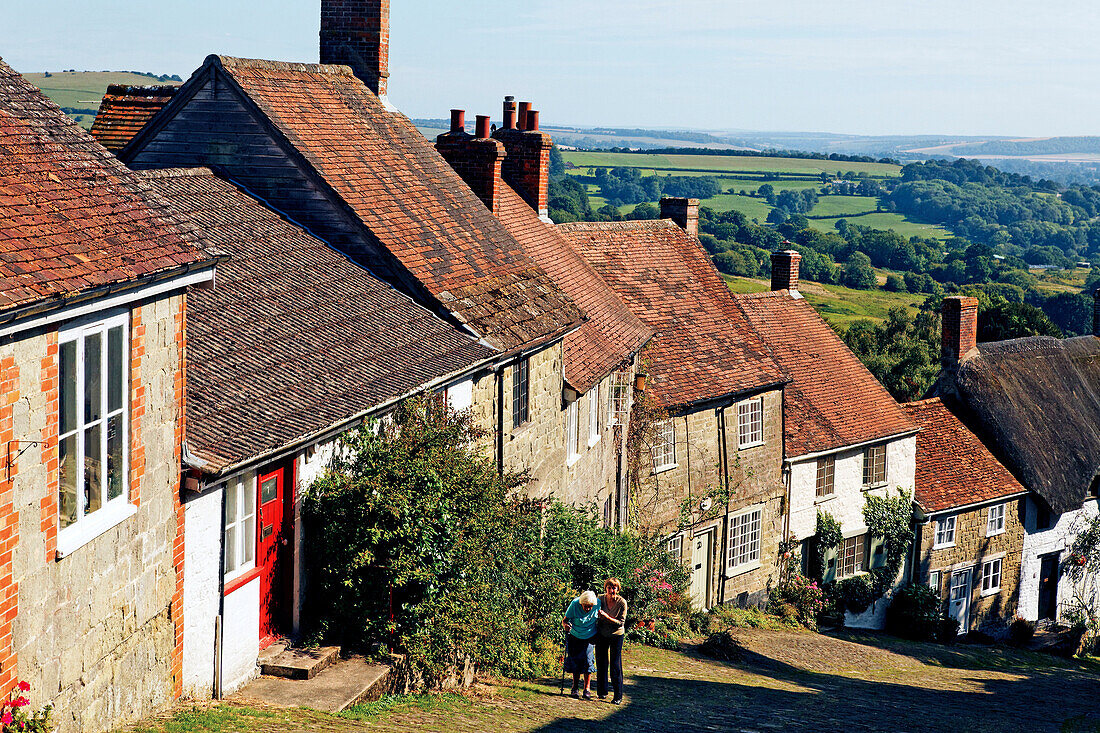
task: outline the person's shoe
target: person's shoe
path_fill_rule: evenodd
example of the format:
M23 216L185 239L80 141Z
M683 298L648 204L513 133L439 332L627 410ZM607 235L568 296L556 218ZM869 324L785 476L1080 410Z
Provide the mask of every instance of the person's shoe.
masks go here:
M622 697L616 697L612 699L611 703L615 705L621 705L622 703Z
M580 695L579 694L578 687L575 686L571 688L571 694L570 692L571 697L576 698L574 699L579 699Z
M598 694L597 697L600 701L602 701L606 700L607 696L608 695L602 695Z
M585 690L583 694L583 699L589 701L593 700L592 699L592 695L590 691L589 690Z

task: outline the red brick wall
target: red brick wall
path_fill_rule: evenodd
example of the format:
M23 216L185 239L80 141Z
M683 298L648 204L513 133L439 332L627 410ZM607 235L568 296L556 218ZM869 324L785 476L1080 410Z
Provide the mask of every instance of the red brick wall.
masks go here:
M47 335L47 352L41 363L41 388L46 398L46 422L41 438L42 461L46 466L48 479L46 492L40 501L40 529L45 537L45 561L52 562L56 556L58 524L59 456L58 438L59 432L59 384L58 337L56 332L52 332Z
M379 96L384 96L387 91L389 45L389 0L321 0L320 61L325 64L341 64L350 66L357 77Z
M942 360L947 365L956 364L976 345L978 300L972 297L958 296L949 296L944 299L942 307Z
M504 143L506 154L502 168L504 178L540 215L548 210L549 153L553 142L550 136L539 131L525 131L501 128L495 133L494 137Z
M504 156L504 147L497 140L472 138L463 133L454 136L446 134L438 136L436 145L439 152L485 204L492 213L498 214L500 210L500 188L502 184L502 164Z
M14 356L8 356L0 360L0 442L3 454L0 478L0 693L5 693L13 687L16 681L16 666L17 660L12 637L12 626L18 611L18 585L13 578L12 554L18 542L18 515L14 508L14 481L18 468L15 456L23 446L14 433L13 405L20 400L19 373Z

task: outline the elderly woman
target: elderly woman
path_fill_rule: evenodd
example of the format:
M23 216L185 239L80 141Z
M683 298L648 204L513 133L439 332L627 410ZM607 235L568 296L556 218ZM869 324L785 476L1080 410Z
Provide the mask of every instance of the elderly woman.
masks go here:
M621 583L617 578L610 578L605 581L604 587L605 593L598 598L599 605L597 626L598 632L595 642L597 673L597 695L602 701L608 694L609 671L613 696L612 703L617 705L622 703L623 689L622 652L624 636L624 626L627 613L627 601L620 595Z
M583 696L585 700L591 700L591 675L595 670L594 658L592 645L596 637L598 614L600 610L599 600L594 592L589 590L583 593L569 604L563 622L566 633L567 644L564 665L565 672L571 672L573 676L571 694L575 699L580 697L579 691L580 677L583 673L584 681Z

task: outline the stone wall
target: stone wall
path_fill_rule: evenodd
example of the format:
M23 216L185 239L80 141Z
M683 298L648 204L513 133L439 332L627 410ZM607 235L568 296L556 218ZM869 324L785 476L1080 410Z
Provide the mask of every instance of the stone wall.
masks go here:
M952 515L948 512L933 515L930 522L921 526L920 560L922 582L928 582L931 573L938 571L941 575L939 590L946 612L948 603L951 574L956 571L971 569L971 586L968 630L979 630L995 634L1000 633L1017 613L1022 549L1024 537L1022 515L1024 499L1005 502L1005 532L987 537L988 504L972 510L956 513L956 537L954 546L934 549L936 520ZM982 566L984 561L998 558L1002 558L1002 578L999 592L982 596Z
M57 559L57 331L26 333L0 345L0 363L18 366L19 400L0 405L0 412L9 418L22 452L13 468L9 490L12 504L2 526L17 526L18 541L11 556L11 581L18 588L17 613L11 627L10 648L18 677L30 681L33 704L52 703L60 731L99 731L161 710L178 694L182 680L182 511L178 503L179 461L178 422L182 414L182 378L184 295L173 295L132 307L130 338L130 500L137 510L61 559Z
M708 605L718 602L732 602L744 605L763 603L769 581L774 582L777 576L778 547L782 534L785 490L782 481L782 391L776 390L764 394L764 444L738 449L736 406L704 409L672 416L676 437L676 466L657 472L651 471L640 487L631 487L640 525L673 536L679 533L682 508L690 512L690 525L682 532L685 564L690 561L689 546L695 537L708 532L713 536ZM759 564L745 569L727 568L729 552L728 524L730 515L755 506L761 506L761 556ZM727 483L721 447L725 440L730 504L702 510L701 501L724 491Z

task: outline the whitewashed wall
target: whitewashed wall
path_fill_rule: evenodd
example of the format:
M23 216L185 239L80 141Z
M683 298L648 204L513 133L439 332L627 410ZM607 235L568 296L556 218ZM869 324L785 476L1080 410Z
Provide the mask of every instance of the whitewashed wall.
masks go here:
M259 636L260 580L258 577L224 597L222 636L222 693L227 696L258 675Z
M183 600L184 610L183 667L183 695L197 699L208 699L213 695L215 659L215 624L219 609L222 527L222 513L223 491L220 485L185 503L185 547Z
M1029 497L1026 503L1025 532L1022 556L1018 615L1029 620L1036 620L1038 616L1039 580L1041 565L1040 556L1055 552L1064 552L1072 543L1075 532L1097 514L1097 501L1088 500L1080 510L1059 515L1057 522L1045 530L1037 530L1035 524L1036 517L1035 500ZM1058 614L1060 620L1067 604L1073 601L1074 587L1067 577L1060 577L1058 591ZM1082 594L1091 600L1094 609L1100 610L1100 600L1096 596L1098 578L1094 575L1083 580Z
M841 450L835 454L834 493L831 497L820 499L816 498L816 481L817 459L795 462L791 466L790 483L791 509L789 531L800 541L813 536L816 531L816 519L818 510L826 511L840 522L845 536L859 534L866 531L862 513L865 493L862 488L863 466L863 448L855 450ZM887 448L887 484L870 492L883 497L900 486L912 493L915 477L915 436L889 442Z

